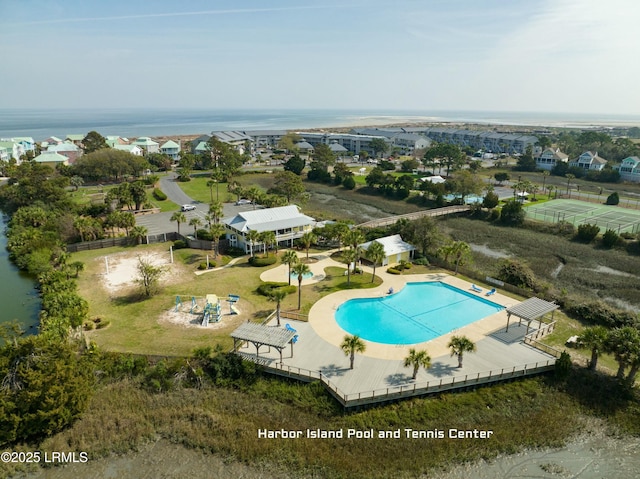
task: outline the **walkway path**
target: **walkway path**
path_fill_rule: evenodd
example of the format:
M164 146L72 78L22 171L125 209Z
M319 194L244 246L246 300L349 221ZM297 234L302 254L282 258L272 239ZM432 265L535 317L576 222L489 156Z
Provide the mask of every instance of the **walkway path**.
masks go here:
M371 220L355 226L359 228L369 228L385 226L394 224L401 219L414 220L423 217L434 217L470 211L470 205L457 205L455 206L451 206L426 210L400 215Z

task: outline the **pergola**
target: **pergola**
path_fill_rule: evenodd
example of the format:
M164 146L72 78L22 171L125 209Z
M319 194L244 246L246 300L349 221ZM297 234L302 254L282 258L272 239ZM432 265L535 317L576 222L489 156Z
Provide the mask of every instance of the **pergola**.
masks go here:
M543 300L534 296L514 306L507 308L507 324L505 332L508 332L510 316L513 315L521 319L527 320L527 330L526 334L528 334L531 321L538 320L542 324L541 318L546 314L550 312L552 313L551 319L553 320L554 311L560 307L557 304Z
M247 322L240 325L236 330L231 333L231 336L234 340L234 350L237 348L238 342L246 341L252 343L256 348L256 356L259 357L259 347L265 345L276 348L280 354L280 360L282 363L282 351L287 344L291 344L291 354L293 358L293 340L297 333L295 330L287 329Z

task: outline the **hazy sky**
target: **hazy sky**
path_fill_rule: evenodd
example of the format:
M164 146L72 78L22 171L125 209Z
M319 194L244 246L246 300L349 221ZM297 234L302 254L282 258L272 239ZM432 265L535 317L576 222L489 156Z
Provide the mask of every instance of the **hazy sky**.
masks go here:
M0 81L0 107L85 107L288 108L539 111L544 112L640 114L640 1L636 0L267 0L173 1L113 0L107 1L67 0L0 0L0 58L4 59Z

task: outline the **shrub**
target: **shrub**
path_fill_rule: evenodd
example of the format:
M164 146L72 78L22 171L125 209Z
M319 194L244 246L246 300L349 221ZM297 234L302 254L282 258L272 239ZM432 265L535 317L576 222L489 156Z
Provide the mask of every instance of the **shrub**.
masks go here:
M173 244L173 248L174 250L179 249L187 248L188 245L187 245L186 241L182 240L175 240Z
M610 248L616 245L618 242L620 238L617 233L613 230L611 229L607 229L602 238L602 243L605 247Z
M110 325L110 321L108 320L103 320L101 321L96 323L96 329L103 329Z
M605 204L610 205L618 205L620 201L619 196L620 195L616 192L613 192L608 196Z
M482 206L486 208L492 209L496 207L497 206L499 202L499 198L497 194L492 191L486 194L483 200Z
M632 240L636 239L636 234L628 232L624 232L620 234L620 237L626 240Z
M593 325L601 325L611 328L629 326L637 326L640 322L636 314L629 311L617 310L600 301L586 302L580 301L566 303L564 310L567 315Z
M208 269L207 267L207 263L205 262L201 262L198 267L198 270L204 270ZM216 263L211 261L209 263L209 268L214 268L216 265Z
M355 180L353 176L349 175L342 181L342 185L345 189L349 190L353 190L355 188L356 184Z
M413 261L414 264L422 266L429 266L430 263L426 257L423 257L415 259Z
M493 208L495 209L492 209L489 215L488 220L492 222L496 221L500 219L500 210Z
M274 255L271 256L263 257L254 256L249 259L249 264L256 267L262 267L275 264L278 258Z
M387 273L396 275L400 275L401 273L401 271L393 267L391 267L387 269Z
M581 241L588 243L594 240L599 233L600 229L597 225L593 224L583 224L578 226L576 238Z
M533 272L528 265L516 260L506 259L501 262L498 273L498 279L515 286L527 289L535 289L537 285L537 281Z
M89 330L93 330L95 327L96 326L94 322L90 321L85 321L83 324L83 329L88 331Z
M554 374L558 379L562 379L566 378L569 374L572 368L572 363L571 356L565 351L563 351L560 356L560 358L556 361Z
M197 238L201 240L205 240L210 241L212 240L212 236L209 230L205 229L198 229L197 232Z
M157 188L154 188L153 193L154 198L159 201L163 201L167 199L167 195L164 192Z
M500 222L506 225L511 226L521 226L524 222L525 216L525 212L520 201L510 200L502 207Z
M285 282L267 282L262 284L257 288L256 292L261 295L270 297L274 290L284 290L288 294L295 293L298 288L294 285L290 285Z
M226 254L232 257L237 257L245 255L246 253L243 249L236 247L230 247L226 249Z

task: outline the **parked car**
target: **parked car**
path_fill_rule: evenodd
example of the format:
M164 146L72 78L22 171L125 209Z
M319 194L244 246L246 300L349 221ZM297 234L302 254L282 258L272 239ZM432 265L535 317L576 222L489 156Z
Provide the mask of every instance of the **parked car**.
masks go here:
M251 201L247 199L240 199L234 204L237 205L246 205L251 204Z
M185 212L188 211L196 210L196 205L186 204L181 206L181 211Z

